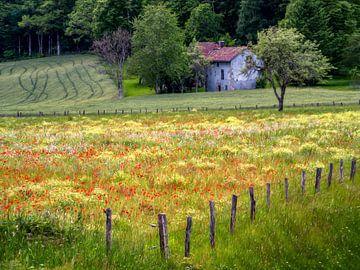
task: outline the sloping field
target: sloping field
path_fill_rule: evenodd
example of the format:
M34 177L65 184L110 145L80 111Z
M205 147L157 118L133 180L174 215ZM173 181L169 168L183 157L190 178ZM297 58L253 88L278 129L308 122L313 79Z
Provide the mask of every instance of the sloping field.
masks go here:
M149 88L137 85L136 79L125 80L125 90L130 96L121 100L117 99L117 90L115 85L109 77L104 73L104 69L94 55L72 55L70 56L52 57L14 62L0 63L0 111L2 114L20 112L36 112L41 111L46 113L84 110L95 113L99 110L113 111L117 109L131 110L147 109L153 111L157 109L170 110L177 107L182 108L190 107L199 109L203 107L216 108L234 108L234 106L271 106L277 103L272 90L268 89L211 93L172 94L155 96ZM343 102L345 103L356 102L360 99L360 91L347 88L326 89L326 86L312 88L289 88L286 97L286 104L290 105L295 104Z

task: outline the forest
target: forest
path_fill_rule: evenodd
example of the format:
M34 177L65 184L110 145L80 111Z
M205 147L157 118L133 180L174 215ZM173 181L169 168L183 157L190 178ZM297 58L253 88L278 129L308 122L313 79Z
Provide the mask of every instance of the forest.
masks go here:
M318 44L320 50L330 61L335 68L333 73L343 75L358 72L360 60L359 52L360 36L359 32L360 20L360 0L345 0L341 1L329 0L209 0L33 0L0 0L0 61L11 59L57 55L74 52L83 52L89 50L94 40L101 38L104 34L112 32L120 27L132 33L134 29L134 20L143 13L146 6L162 3L176 16L178 25L185 36L184 40L187 46L192 40L203 41L213 41L224 40L227 45L239 45L256 44L258 32L271 26L278 26L290 28L295 28L304 35L306 39L313 41Z

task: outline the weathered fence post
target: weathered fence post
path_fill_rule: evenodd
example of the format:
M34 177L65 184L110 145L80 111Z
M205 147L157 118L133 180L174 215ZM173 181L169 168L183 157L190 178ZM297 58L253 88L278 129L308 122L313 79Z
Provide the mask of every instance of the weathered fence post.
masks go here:
M192 218L193 217L189 216L187 218L186 232L185 243L185 257L190 257L190 240L191 236L192 222Z
M117 108L116 110L115 108L115 114L119 113L118 112Z
M266 193L266 204L269 209L270 207L270 201L271 189L271 185L272 184L268 183L266 185L267 192Z
M232 202L231 211L230 228L230 233L234 233L235 225L236 221L236 217L237 201L238 197L236 195L232 195Z
M158 216L159 237L160 239L160 247L161 255L166 259L168 259L170 255L169 253L168 240L167 224L166 215L165 213L159 213Z
M304 170L302 170L301 178L301 182L302 194L304 195L306 190L305 185L306 187L306 171Z
M340 183L343 183L343 161L341 158L340 163L339 169L340 179Z
M329 167L328 182L328 188L330 188L332 180L333 170L333 163L330 163Z
M319 193L320 191L320 184L321 178L322 168L317 168L316 170L316 174L315 189L315 193Z
M106 250L108 254L111 252L112 240L112 210L109 208L107 208L106 211Z
M250 203L250 220L253 221L255 220L255 214L256 208L255 210L256 204L256 202L254 198L254 189L253 187L249 187Z
M289 187L288 178L285 178L284 182L285 194L285 201L288 202L288 191Z
M356 172L356 160L357 159L353 158L351 164L350 180L353 181L354 181Z
M215 212L214 201L210 201L209 203L210 209L210 240L211 248L215 248Z

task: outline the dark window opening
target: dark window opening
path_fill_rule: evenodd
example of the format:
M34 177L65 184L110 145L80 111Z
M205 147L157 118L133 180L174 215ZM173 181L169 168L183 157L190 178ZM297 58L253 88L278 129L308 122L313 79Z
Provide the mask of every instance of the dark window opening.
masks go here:
M225 90L228 90L228 85L225 85Z
M217 67L219 67L219 63L216 63Z
M221 80L224 80L224 71L225 70L221 69Z
M221 92L221 85L218 85L218 91Z

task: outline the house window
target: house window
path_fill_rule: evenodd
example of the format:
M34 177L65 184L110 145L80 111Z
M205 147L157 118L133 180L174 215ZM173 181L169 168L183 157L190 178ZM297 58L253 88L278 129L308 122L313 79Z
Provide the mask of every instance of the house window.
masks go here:
M219 63L216 63L217 67L219 67Z
M228 85L225 85L225 90L228 90Z
M224 80L224 71L225 70L221 69L221 80Z

